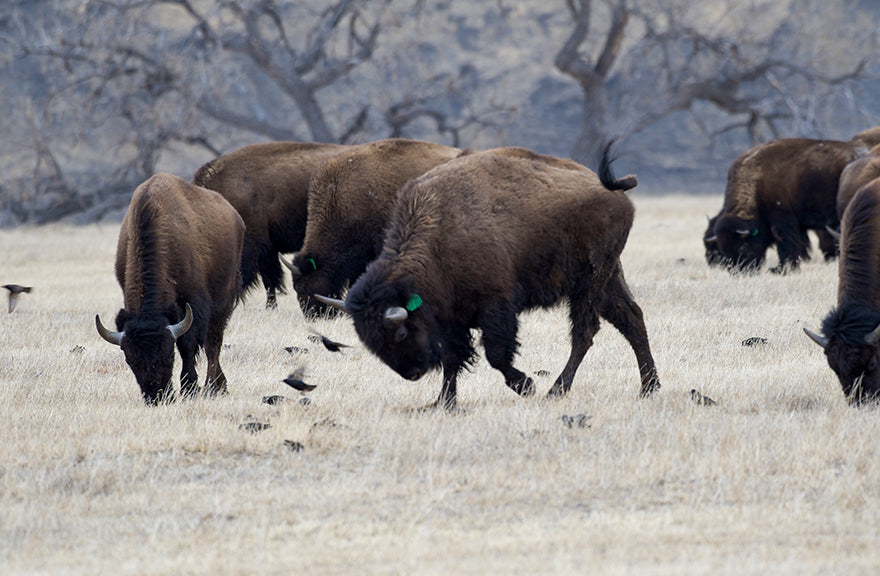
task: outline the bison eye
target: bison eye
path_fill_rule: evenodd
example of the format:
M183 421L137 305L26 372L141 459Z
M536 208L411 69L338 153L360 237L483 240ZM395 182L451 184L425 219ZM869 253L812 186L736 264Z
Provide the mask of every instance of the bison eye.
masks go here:
M394 339L395 343L399 343L406 339L408 335L408 332L405 326L401 326L395 331Z

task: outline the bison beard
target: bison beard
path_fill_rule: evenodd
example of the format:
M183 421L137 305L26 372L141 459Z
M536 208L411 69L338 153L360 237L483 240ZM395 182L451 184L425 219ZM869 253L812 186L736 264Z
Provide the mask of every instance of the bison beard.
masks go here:
M560 169L544 162L484 152L462 156L410 182L399 194L381 253L349 291L346 302L321 299L352 314L357 333L368 348L405 379L416 380L432 369L443 368L443 385L435 406L455 407L457 376L475 357L471 329L479 328L488 363L503 374L507 386L522 396L534 393L534 382L512 364L517 348L517 314L523 310L552 306L562 300L569 301L572 347L568 361L549 392L550 396L567 394L576 372L599 327L600 316L613 324L627 339L636 354L641 377L641 395L645 396L660 388L641 311L626 285L619 259L631 226L634 210L628 198L619 192L635 185L634 177L613 180L606 155L600 170L601 180L592 171Z

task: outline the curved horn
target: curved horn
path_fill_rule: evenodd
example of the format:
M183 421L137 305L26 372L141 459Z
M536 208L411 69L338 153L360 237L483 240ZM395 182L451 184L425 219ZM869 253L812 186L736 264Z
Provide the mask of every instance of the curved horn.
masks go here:
M402 307L396 306L398 307L391 307L387 309L384 315L384 320L390 322L399 323L404 321L408 318L408 313L406 309Z
M747 237L751 235L752 231L747 229L738 229L735 231L739 236L743 237Z
M805 327L803 329L806 335L817 344L820 345L824 350L827 346L829 341L828 338L819 335L814 333Z
M193 314L190 306L187 302L186 307L185 318L176 324L167 326L175 340L177 339L189 330L193 322Z
M865 342L871 345L876 344L880 339L880 323L876 328L865 336Z
M95 318L97 330L101 337L108 342L119 347L124 336L124 332L117 332L108 330L102 323L98 314L97 313Z
M343 312L350 313L347 303L343 300L334 299L317 294L316 293L313 297L318 301L326 305L330 306Z
M835 239L839 241L841 237L841 233L837 230L833 229L830 225L826 225L825 227L827 232Z
M300 269L290 261L286 260L283 255L279 254L279 257L281 261L290 271L293 277L294 278L298 278L302 276Z
M706 238L704 238L704 242L709 243L718 241L717 240L717 235L713 235L713 236Z

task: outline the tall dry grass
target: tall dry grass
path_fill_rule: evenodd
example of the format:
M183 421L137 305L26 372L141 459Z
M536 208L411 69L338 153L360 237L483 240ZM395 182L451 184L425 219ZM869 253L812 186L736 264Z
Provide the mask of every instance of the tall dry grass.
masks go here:
M652 399L639 400L635 356L614 328L604 323L566 399L517 398L483 359L459 383L462 414L412 412L439 393L439 375L407 383L358 346L335 355L307 340L308 330L290 295L271 313L258 292L234 312L221 359L230 381L229 396L146 408L120 350L101 341L94 328L95 312L109 325L122 302L113 274L116 226L27 228L0 232L0 281L35 285L13 314L0 315L0 574L324 574L573 573L598 574L874 574L880 567L880 411L848 407L820 349L803 336L801 326L817 327L836 296L836 265L813 260L795 274L734 277L705 265L700 240L707 215L716 212L721 198L636 198L637 218L623 259L627 278L644 312L663 387ZM537 380L540 395L546 392L568 356L566 313L558 310L521 315L521 370L552 372ZM303 361L317 387L307 405L279 380ZM334 339L358 345L350 320L318 321L317 328ZM694 387L718 401L716 407L697 406L688 397ZM261 402L264 395L283 394L291 401L274 407ZM585 414L585 427L563 425L561 417ZM764 346L744 347L740 342L755 335L768 339ZM253 434L241 426L250 422L268 423L270 428ZM296 358L282 347L304 345L309 351ZM285 440L301 443L302 451L290 450Z

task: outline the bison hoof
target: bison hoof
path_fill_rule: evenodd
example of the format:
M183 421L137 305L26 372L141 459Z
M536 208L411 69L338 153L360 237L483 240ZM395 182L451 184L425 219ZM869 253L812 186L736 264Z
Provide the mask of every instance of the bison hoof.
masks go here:
M652 380L647 383L643 384L640 391L640 397L644 398L651 396L655 392L660 389L661 386L659 381L657 378L653 378Z
M507 385L514 391L521 396L525 397L534 395L535 391L535 387L533 381L530 377L526 377L512 382L508 382Z

